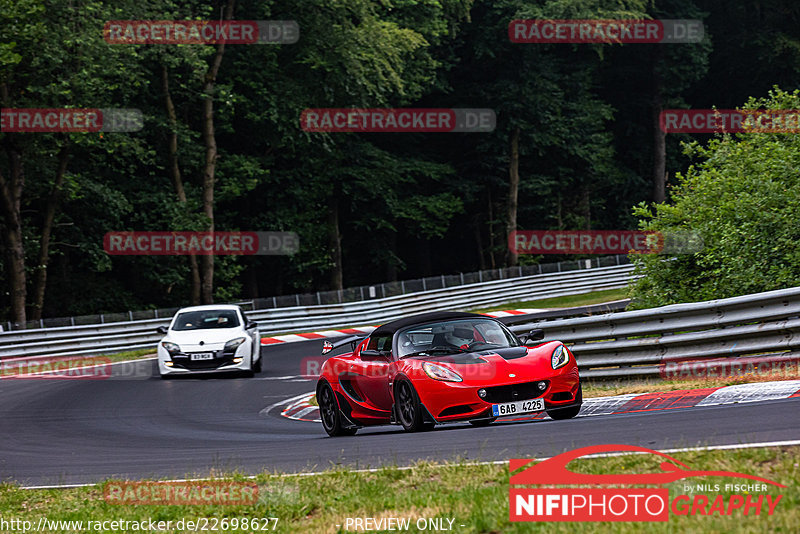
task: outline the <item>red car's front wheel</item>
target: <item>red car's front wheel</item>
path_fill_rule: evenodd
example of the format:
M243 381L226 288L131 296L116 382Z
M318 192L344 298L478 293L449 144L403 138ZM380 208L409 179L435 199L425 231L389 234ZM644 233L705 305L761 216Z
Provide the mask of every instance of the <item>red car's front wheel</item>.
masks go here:
M576 397L576 405L565 408L557 408L546 410L549 417L554 420L561 420L573 418L579 414L582 403L582 385L580 385Z
M413 432L423 430L429 430L435 427L435 423L426 422L424 417L423 408L418 396L411 383L407 380L400 380L395 387L395 402L398 422L403 426L406 431Z

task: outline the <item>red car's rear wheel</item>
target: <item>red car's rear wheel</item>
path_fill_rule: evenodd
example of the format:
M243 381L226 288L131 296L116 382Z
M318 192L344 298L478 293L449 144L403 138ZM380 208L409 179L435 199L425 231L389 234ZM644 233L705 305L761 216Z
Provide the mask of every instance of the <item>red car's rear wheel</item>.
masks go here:
M326 432L332 437L341 436L352 436L357 432L357 428L345 428L343 425L343 418L335 398L333 390L327 382L323 382L318 386L317 395L317 401L323 426Z

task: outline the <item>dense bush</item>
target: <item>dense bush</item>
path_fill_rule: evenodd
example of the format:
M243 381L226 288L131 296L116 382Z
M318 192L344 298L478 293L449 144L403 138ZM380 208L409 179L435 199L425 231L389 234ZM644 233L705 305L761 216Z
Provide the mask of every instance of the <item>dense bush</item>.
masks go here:
M646 275L633 286L632 293L638 307L650 307L674 303L715 299L800 285L800 136L796 133L745 133L719 136L704 146L696 142L685 145L686 153L699 159L684 175L678 174L678 185L672 189L669 203L655 205L654 210L640 203L633 211L640 218L640 229L662 231L691 230L699 233L704 242L703 250L693 254L678 255L666 262L663 255L633 256L638 272ZM742 109L800 109L800 91L787 93L775 88L767 98L749 100Z

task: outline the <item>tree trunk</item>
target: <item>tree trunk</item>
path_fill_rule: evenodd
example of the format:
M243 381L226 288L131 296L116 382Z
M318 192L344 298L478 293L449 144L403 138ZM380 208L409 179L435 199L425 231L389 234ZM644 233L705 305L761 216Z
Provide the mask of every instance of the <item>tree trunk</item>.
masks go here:
M175 109L169 87L168 70L166 65L162 65L162 87L164 94L166 110L170 127L168 146L168 163L174 190L180 203L187 205L187 199L177 156L178 147L177 130L177 121ZM188 259L190 267L190 301L192 305L200 305L201 281L199 267L196 254L191 254Z
M478 269L482 271L486 269L486 265L485 256L481 233L482 233L482 227L480 223L480 218L476 217L473 224L475 243L477 248L478 262Z
M519 147L520 127L515 127L511 133L510 146L509 185L506 224L506 243L511 233L517 229L518 192L519 186ZM518 256L515 250L508 247L506 257L506 266L515 266L518 262Z
M585 226L585 230L591 230L591 186L588 184L584 184L581 201L583 213L584 222Z
M492 198L491 189L489 189L488 194L488 230L489 250L490 268L496 268L495 252L494 219L494 208Z
M38 320L42 318L47 279L49 258L49 248L55 214L59 206L64 177L68 166L70 147L67 143L60 150L58 154L58 168L54 183L45 206L41 230L41 238L38 259L35 269L33 292L33 300L30 317L31 320Z
M5 251L5 267L7 272L10 296L11 320L24 328L27 319L26 314L26 299L27 295L25 261L22 226L21 205L21 198L24 187L24 175L20 152L8 143L6 147L9 163L9 174L8 182L0 172L0 208L4 222L2 226L3 234L3 243Z
M206 151L202 182L202 202L203 212L208 221L206 231L211 233L215 232L214 217L214 198L215 170L218 154L215 134L213 96L216 80L225 50L225 42L217 45L216 53L206 74L203 88L202 123L202 133ZM206 304L213 304L214 254L206 254L201 256L201 303ZM223 20L231 20L235 3L235 0L228 0Z
M397 231L390 231L387 237L386 247L389 254L389 256L386 267L386 281L390 282L397 281L398 277L398 267L399 259L397 251Z
M338 199L334 196L331 202L330 209L328 215L329 247L333 264L330 276L330 285L332 290L339 290L343 289L343 269L342 260L341 237L339 225L339 210Z
M661 58L661 51L658 47L654 47L652 67L653 100L652 105L652 124L654 135L654 149L653 172L652 178L653 186L653 201L657 203L665 202L666 168L666 134L661 130L659 122L660 114L663 108L663 94L662 96L663 84L659 71L659 67Z

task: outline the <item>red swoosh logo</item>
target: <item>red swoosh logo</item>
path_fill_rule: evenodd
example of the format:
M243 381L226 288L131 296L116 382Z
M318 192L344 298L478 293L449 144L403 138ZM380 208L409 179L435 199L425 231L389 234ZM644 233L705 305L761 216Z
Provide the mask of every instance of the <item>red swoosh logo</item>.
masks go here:
M650 449L638 446L609 444L579 448L542 461L510 476L510 484L523 485L582 485L587 484L598 485L637 484L666 484L690 477L715 476L750 479L780 487L786 486L762 477L729 471L715 471L693 470L683 463L663 453ZM661 473L624 474L583 474L570 471L565 467L573 460L591 454L622 451L641 452L656 455L670 461L660 463ZM528 460L511 460L509 466L512 471L531 462Z

